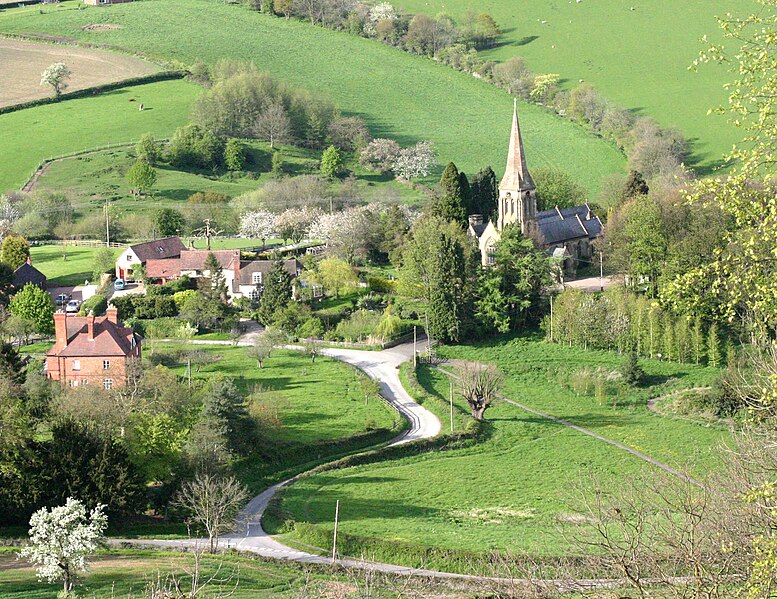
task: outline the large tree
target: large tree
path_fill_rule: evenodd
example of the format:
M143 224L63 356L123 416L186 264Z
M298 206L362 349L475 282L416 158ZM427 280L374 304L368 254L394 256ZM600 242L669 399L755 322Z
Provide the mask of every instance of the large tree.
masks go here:
M51 87L54 93L54 96L58 98L68 86L68 81L71 75L71 70L62 62L52 64L43 71L41 78L40 85L47 85Z
M251 449L254 436L254 424L248 413L245 400L231 379L219 377L212 380L202 394L202 408L200 416L202 420L216 423L217 427L224 430L228 446L233 451L237 453L244 453Z
M473 178L471 184L472 201L471 202L471 214L481 214L486 221L490 219L495 220L497 212L498 193L498 185L495 173L489 165L486 169L481 169Z
M277 260L264 280L262 293L257 313L257 317L260 322L266 326L273 324L276 312L286 307L292 299L292 286L291 277L282 260Z
M167 237L181 234L185 226L185 218L181 212L172 208L161 208L156 211L154 218L158 234L162 237Z
M459 368L459 391L470 407L472 416L476 421L483 421L485 412L497 397L503 378L496 366L488 364L482 364L467 362Z
M156 170L146 162L142 160L137 160L133 166L128 171L126 177L128 185L133 195L138 196L150 193L156 183L157 179Z
M569 173L550 167L542 167L532 170L534 180L536 185L537 209L541 211L552 209L557 206L563 208L579 205L585 203L587 192Z
M445 221L454 221L464 226L466 225L469 209L462 183L461 174L454 163L450 162L445 169L441 177L440 184L441 192L432 202L431 213ZM469 192L469 185L467 184L467 195Z
M54 332L54 325L53 320L54 308L51 298L47 292L32 284L33 283L29 283L10 300L9 308L12 314L28 321L34 322L37 332L44 334L50 334Z
M478 317L488 328L501 332L506 332L534 321L541 315L544 303L542 295L543 289L551 284L550 263L546 252L536 247L533 241L523 236L518 225L509 225L504 230L495 250L494 264L482 271L478 287L476 307Z
M276 103L269 106L260 114L255 123L254 128L255 135L259 138L270 142L270 148L274 149L276 143L286 143L292 140L292 134L291 123L285 109L281 105Z
M30 255L30 249L29 244L25 238L18 235L7 235L3 241L0 250L0 261L9 266L11 270L15 270L25 263Z

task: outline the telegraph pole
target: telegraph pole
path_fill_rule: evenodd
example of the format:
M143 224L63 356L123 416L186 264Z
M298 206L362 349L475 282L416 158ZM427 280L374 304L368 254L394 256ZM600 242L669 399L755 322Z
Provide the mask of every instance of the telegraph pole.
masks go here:
M450 431L452 434L454 430L453 409L453 384L452 379L449 383L449 391L450 413Z
M105 214L106 239L106 247L110 247L110 241L109 222L109 218L108 199L106 199L105 204L104 210Z
M414 324L413 329L413 364L414 372L417 366L417 351L416 347L417 341L417 328Z
M604 291L603 282L603 253L604 252L600 251L600 278L599 276L600 284L600 291Z
M550 298L550 339L552 343L554 339L553 332L554 319L553 316L553 296L551 293Z
M339 516L339 498L336 502L336 508L334 526L333 542L332 557L332 564L334 565L336 562L336 552L337 536L337 532Z

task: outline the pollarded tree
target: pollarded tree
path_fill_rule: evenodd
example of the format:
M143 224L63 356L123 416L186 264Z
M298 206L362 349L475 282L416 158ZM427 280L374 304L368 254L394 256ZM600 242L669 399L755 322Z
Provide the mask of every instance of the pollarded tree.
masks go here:
M54 330L53 318L54 308L51 298L47 292L36 286L31 283L27 283L10 301L9 308L12 314L21 318L35 323L36 331L42 334L52 334Z
M276 313L286 307L292 299L292 286L291 277L284 265L283 261L277 260L265 279L259 306L257 313L257 320L266 326L273 324L274 318Z
M126 178L132 194L137 197L151 192L157 180L156 170L143 160L137 160L135 163L127 172Z
M497 397L503 378L497 367L493 365L467 362L459 370L459 391L470 407L472 416L476 421L483 421L485 412Z
M30 251L29 244L25 238L18 235L8 235L4 239L0 248L0 261L8 265L14 271L26 262L30 255Z
M328 179L333 179L338 176L343 166L343 160L342 155L339 149L332 145L325 150L322 156L320 167L320 171L322 176Z
M87 571L88 567L87 558L105 543L105 532L108 522L103 505L99 504L88 513L85 504L73 498L68 498L64 506L53 507L50 511L44 507L33 514L30 520L30 544L20 550L20 556L35 565L39 577L51 583L62 581L64 595L69 596L72 592L76 576Z
M47 85L52 87L55 97L59 97L68 86L68 80L71 75L71 70L62 62L52 64L43 71L41 78L40 85Z

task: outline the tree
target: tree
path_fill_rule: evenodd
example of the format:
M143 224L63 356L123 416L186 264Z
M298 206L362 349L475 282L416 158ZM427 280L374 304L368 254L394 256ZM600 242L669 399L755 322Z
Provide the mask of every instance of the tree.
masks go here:
M264 247L267 239L273 235L273 225L275 216L272 213L264 211L254 211L244 213L240 220L240 234L246 238L260 239Z
M86 505L75 499L69 497L64 505L48 509L44 507L34 513L30 520L30 544L22 548L19 555L35 565L39 577L51 583L61 580L65 597L70 596L78 574L86 572L88 568L87 558L105 543L105 532L108 522L103 505L99 504L87 514Z
M194 123L177 129L174 133L167 150L169 162L174 166L182 168L195 168L216 169L221 163L223 156L223 141L211 131Z
M143 160L137 160L133 166L128 170L126 178L132 194L136 196L144 195L151 192L157 180L156 170Z
M30 251L29 244L25 238L18 235L7 235L3 240L0 250L0 260L7 265L13 272L24 264L30 256Z
M45 335L54 333L53 315L54 313L54 307L50 297L47 292L28 282L11 300L9 306L11 313L18 317L35 323L36 331Z
M536 248L533 241L523 236L518 225L510 225L505 228L492 256L494 263L482 271L477 291L476 314L480 320L490 328L503 333L537 320L542 313L544 307L543 290L551 284L550 268L551 264L544 250Z
M631 386L639 386L644 378L645 372L639 364L639 360L636 348L631 348L626 361L622 367L621 372L625 383Z
M146 133L139 140L135 147L135 156L137 160L140 160L145 162L152 166L155 166L160 157L160 151L159 146L152 134Z
M43 71L41 78L40 85L47 85L52 87L55 97L59 98L62 93L68 86L68 80L71 75L71 70L62 62L52 64Z
M586 189L577 183L572 176L565 172L551 167L542 167L532 171L536 186L537 210L550 210L557 206L563 208L579 205L585 202L587 194Z
M246 159L245 146L238 138L229 138L225 144L224 153L224 164L229 171L242 171L245 167Z
M99 286L103 275L114 270L116 258L115 257L115 251L106 247L102 247L95 253L93 262L91 275L93 280L97 281Z
M371 138L369 131L365 122L361 117L355 116L349 117L338 117L333 120L329 127L328 132L332 145L343 151L351 152L364 148Z
M248 413L244 399L231 379L219 377L212 380L202 396L202 408L200 416L201 420L216 423L217 427L223 428L229 448L238 453L244 453L250 450L254 433L254 424Z
M495 220L495 216L497 211L498 195L498 185L495 173L489 165L486 169L481 169L473 178L471 184L472 199L471 214L481 214L486 222L489 219Z
M339 293L346 288L355 286L358 281L358 279L351 266L343 260L336 258L326 258L319 263L318 270L324 288L331 292L334 292L336 298L339 298Z
M224 533L229 531L235 526L235 522L248 497L247 489L234 477L223 477L216 474L198 473L192 481L185 482L174 500L174 504L187 512L192 522L204 528L208 536L210 552L214 552L218 545L218 539Z
M300 208L290 208L282 212L276 216L273 222L273 230L285 241L290 239L294 243L299 243L307 234L312 224L318 219L320 212L316 209L311 209L307 207Z
M209 253L203 265L203 271L208 273L208 278L206 283L201 287L201 292L208 300L224 303L227 301L227 289L222 267L214 253Z
M280 341L280 336L272 329L266 329L256 335L253 345L249 350L249 354L256 360L259 368L263 368L264 363L270 356L274 348Z
M287 306L292 298L292 288L291 277L284 265L283 261L277 260L265 279L259 306L257 313L257 319L266 326L273 324L275 313Z
M320 171L322 176L330 180L335 178L340 172L343 166L343 160L342 155L339 149L332 145L325 150L322 156L320 167Z
M175 209L169 208L161 208L156 211L154 219L156 228L158 233L161 237L168 237L178 235L184 230L185 224L185 219L182 213Z
M435 155L431 141L421 141L412 147L403 149L399 151L392 163L391 168L398 178L410 179L428 176L435 161Z
M713 322L709 328L707 336L707 359L709 366L716 368L721 367L723 359L720 338L717 324Z
M199 328L206 327L213 328L224 318L226 306L219 300L206 297L202 292L198 291L192 296L186 299L180 311L179 316L183 319L194 324Z
M276 179L280 178L284 175L283 158L281 152L275 151L272 155L271 174Z
M359 161L362 165L385 173L390 171L400 152L401 148L397 142L393 140L384 138L376 138L369 142L365 148L359 153Z
M459 392L466 401L470 407L472 416L476 421L483 421L485 412L497 397L504 378L494 365L465 362L459 370Z
M624 186L623 193L623 197L630 198L640 195L647 195L649 191L649 188L643 176L639 171L631 170Z
M262 112L257 119L254 128L255 135L260 139L266 140L270 142L270 148L274 149L276 143L286 143L290 141L292 136L290 119L282 105L276 103L271 105Z
M445 221L452 221L456 222L462 226L466 226L468 214L468 208L465 203L463 196L462 182L460 178L460 174L455 164L451 161L447 166L443 173L440 181L441 195L433 200L431 208L431 214L440 218Z

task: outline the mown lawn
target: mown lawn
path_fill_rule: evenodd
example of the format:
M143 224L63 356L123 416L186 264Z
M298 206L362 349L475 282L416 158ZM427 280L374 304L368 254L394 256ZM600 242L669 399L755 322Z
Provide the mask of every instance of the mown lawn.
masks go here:
M393 435L380 435L351 444L349 437L366 434L377 429L389 429L401 423L397 414L377 395L366 399L360 389L361 375L355 368L332 359L319 357L313 365L310 358L294 351L275 350L261 370L246 348L230 346L206 346L181 343L163 343L146 341L143 354L148 358L157 353L171 354L183 350L203 352L212 357L210 363L193 367L193 378L205 379L220 375L235 379L237 385L246 394L261 390L267 391L262 401L253 403L253 412L262 415L260 429L265 442L257 454L243 459L237 464L237 471L254 492L259 492L288 472L305 464L380 442ZM186 359L175 359L169 365L182 377L186 372Z
M67 286L82 285L86 279L92 281L96 253L103 248L95 247L48 245L36 245L30 247L31 260L36 268L46 275L49 286ZM115 255L120 254L121 248L110 248Z
M146 132L161 138L169 136L179 126L187 122L191 104L201 88L195 84L182 80L172 80L119 89L93 97L68 100L0 115L0 150L4 157L0 164L0 191L17 190L31 175L41 161L53 157L94 147L135 141ZM138 106L141 101L146 109L139 111Z
M483 52L482 58L503 61L516 55L524 58L530 68L536 72L560 74L566 87L575 87L581 79L592 84L608 99L637 113L652 116L666 127L677 127L693 142L694 164L707 168L718 161L743 135L721 115L706 115L709 108L726 104L727 95L722 85L734 77L718 65L705 65L696 72L687 68L706 46L700 39L706 34L712 44L723 41L714 17L729 12L740 17L757 10L757 4L749 0L710 0L702 2L672 2L665 0L646 0L630 3L614 0L548 2L544 0L483 0L475 6L467 0L405 0L400 7L412 13L422 12L432 15L442 11L458 19L468 10L490 13L504 32L495 48Z
M272 17L238 6L199 0L169 0L163 3L141 2L111 7L109 11L90 8L75 10L75 4L43 10L43 14L9 10L0 15L0 31L55 34L125 48L161 62L179 61L187 65L199 60L212 63L223 56L251 60L278 78L329 96L344 113L364 116L375 136L393 138L406 145L428 138L435 142L441 168L451 159L469 173L490 164L500 176L506 157L512 105L508 94L486 83L433 62L369 40L291 20ZM603 175L624 169L624 158L612 145L587 133L583 129L536 106L521 104L519 108L529 166L554 165L568 172L595 193ZM94 23L116 24L122 28L96 33L80 29ZM33 169L34 163L21 171ZM85 115L82 124L91 120Z
M539 556L563 556L571 550L563 534L580 525L571 503L577 487L593 485L593 479L610 486L653 466L624 451L502 402L487 411L487 437L473 447L328 472L300 480L283 492L283 517L331 528L335 500L340 499L340 530L345 534L410 544L477 552L492 550L526 551ZM514 399L612 438L678 468L693 462L691 470L698 475L715 466L715 450L727 436L724 431L649 414L644 403L649 395L709 382L716 374L711 369L651 361L643 363L648 375L647 387L630 395L627 402L617 407L580 395L558 384L558 372L569 372L586 366L616 368L624 359L611 352L591 352L549 345L534 338L518 338L506 342L444 348L447 356L497 362L506 375L505 394ZM422 366L419 378L423 386L446 402L450 383L443 374ZM419 565L419 553L372 544L363 546L369 551L382 551L379 557ZM459 431L466 420L467 406L456 396L456 427ZM449 417L443 404L427 406L437 411L447 431ZM305 535L304 530L289 534L294 538Z

